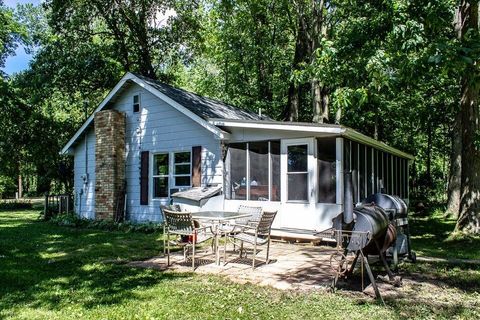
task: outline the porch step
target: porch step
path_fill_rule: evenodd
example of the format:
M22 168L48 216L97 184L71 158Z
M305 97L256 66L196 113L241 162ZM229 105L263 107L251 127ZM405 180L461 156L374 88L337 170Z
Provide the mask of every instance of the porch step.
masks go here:
M271 233L271 238L282 240L288 242L311 242L316 244L323 242L334 242L336 241L329 236L328 237L328 233L324 233L313 230L306 229L286 228L272 228Z

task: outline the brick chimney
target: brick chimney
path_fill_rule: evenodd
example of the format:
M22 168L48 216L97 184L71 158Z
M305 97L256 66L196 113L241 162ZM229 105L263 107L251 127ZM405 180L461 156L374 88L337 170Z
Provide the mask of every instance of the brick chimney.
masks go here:
M95 185L95 207L96 219L100 220L109 219L113 219L115 215L117 200L124 186L125 174L125 117L124 113L113 110L104 110L95 114L94 122L96 142L95 151L95 172L96 176Z

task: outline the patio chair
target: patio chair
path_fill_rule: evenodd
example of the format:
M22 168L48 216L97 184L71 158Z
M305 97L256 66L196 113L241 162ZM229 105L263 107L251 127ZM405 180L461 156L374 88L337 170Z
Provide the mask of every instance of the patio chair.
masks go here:
M240 205L237 211L238 213L242 213L251 214L250 216L242 218L235 219L233 223L221 226L219 231L223 234L228 233L232 234L241 232L241 228L237 226L255 225L260 219L263 209L262 207L256 207L252 206Z
M167 245L167 266L170 266L170 235L175 235L176 239L173 243L179 246L183 247L184 259L186 262L187 258L188 248L192 247L192 269L195 270L195 249L196 245L204 242L214 237L214 233L209 226L199 227L192 218L192 214L189 212L177 212L164 208L163 211L165 218L166 225ZM179 236L181 240L178 240Z
M251 214L251 216L243 218L237 219L235 220L235 224L246 225L255 225L260 219L262 214L263 208L261 207L248 206L244 205L240 205L237 211L237 212L242 213L247 213Z
M169 205L161 205L160 207L160 211L162 216L163 226L163 251L164 257L166 254L166 220L164 212L164 208L165 209L177 212L181 212L181 210L180 205L176 204L173 204Z
M255 268L255 258L257 254L257 246L267 245L266 258L266 264L270 263L269 262L269 256L271 227L277 213L277 211L271 212L264 211L261 215L259 221L255 222L251 222L247 225L237 225L241 230L241 232L237 233L226 234L227 240L230 238L235 242L236 240L240 240L240 257L241 259L244 248L244 242L248 243L253 245L253 255L252 270L256 269ZM226 247L227 241L225 241L224 248L224 264L226 261Z

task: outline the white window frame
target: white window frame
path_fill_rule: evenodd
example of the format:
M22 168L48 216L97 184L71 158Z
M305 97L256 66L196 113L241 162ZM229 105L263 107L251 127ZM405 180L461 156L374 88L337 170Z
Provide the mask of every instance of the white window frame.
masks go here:
M171 198L171 189L175 189L190 188L192 185L192 147L187 149L178 149L171 151L155 151L151 152L150 163L151 163L149 173L149 188L150 198L153 200L162 200ZM190 174L175 174L175 154L189 152L190 154ZM153 173L155 162L154 160L156 155L160 155L163 154L168 154L168 175L153 175ZM167 177L169 181L168 182L168 197L155 197L154 192L154 178L158 177ZM175 177L181 177L186 176L190 177L190 184L187 186L177 186L175 182ZM177 163L177 165L184 164L188 164L186 163Z
M137 114L137 113L141 113L141 105L142 107L141 98L141 93L134 93L132 97L132 113ZM134 111L134 108L137 103L139 107L138 111ZM138 101L139 102L135 103L135 99L136 95L138 97Z
M182 188L191 187L192 181L192 151L184 150L182 151L175 151L171 153L172 155L172 164L171 162L172 170L172 184L170 188ZM175 154L182 153L186 153L187 151L190 155L190 159L189 162L175 163ZM186 165L187 163L190 167L190 173L188 174L176 174L175 170L177 165ZM180 186L176 185L176 178L178 177L189 177L190 181L189 185L185 186Z
M308 203L315 204L316 198L317 186L315 177L317 176L316 159L314 155L316 151L315 138L303 138L301 139L283 139L281 142L281 177L282 181L281 188L281 196L282 202L289 203L299 203L303 204ZM307 190L308 194L306 200L288 200L288 153L287 151L289 146L295 146L297 145L307 145Z
M171 168L170 164L171 160L171 156L169 152L154 152L156 153L152 153L151 162L150 178L149 179L151 183L150 182L151 195L153 199L162 199L169 198L170 196L170 188L171 180L170 182ZM168 157L168 174L164 174L156 175L153 174L155 163L155 156L157 156L158 155L167 155ZM155 178L168 178L168 186L167 190L168 194L167 197L155 197L154 192L154 182Z

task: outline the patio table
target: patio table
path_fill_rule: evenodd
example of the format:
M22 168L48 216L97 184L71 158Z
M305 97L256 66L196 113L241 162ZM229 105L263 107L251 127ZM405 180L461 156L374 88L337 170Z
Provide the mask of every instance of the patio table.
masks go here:
M212 223L214 232L215 240L215 254L216 264L219 265L220 263L218 247L218 240L219 236L218 229L219 226L227 221L232 220L249 217L253 215L249 213L245 213L226 211L200 211L198 212L193 212L191 217L195 220L201 220L208 221Z

